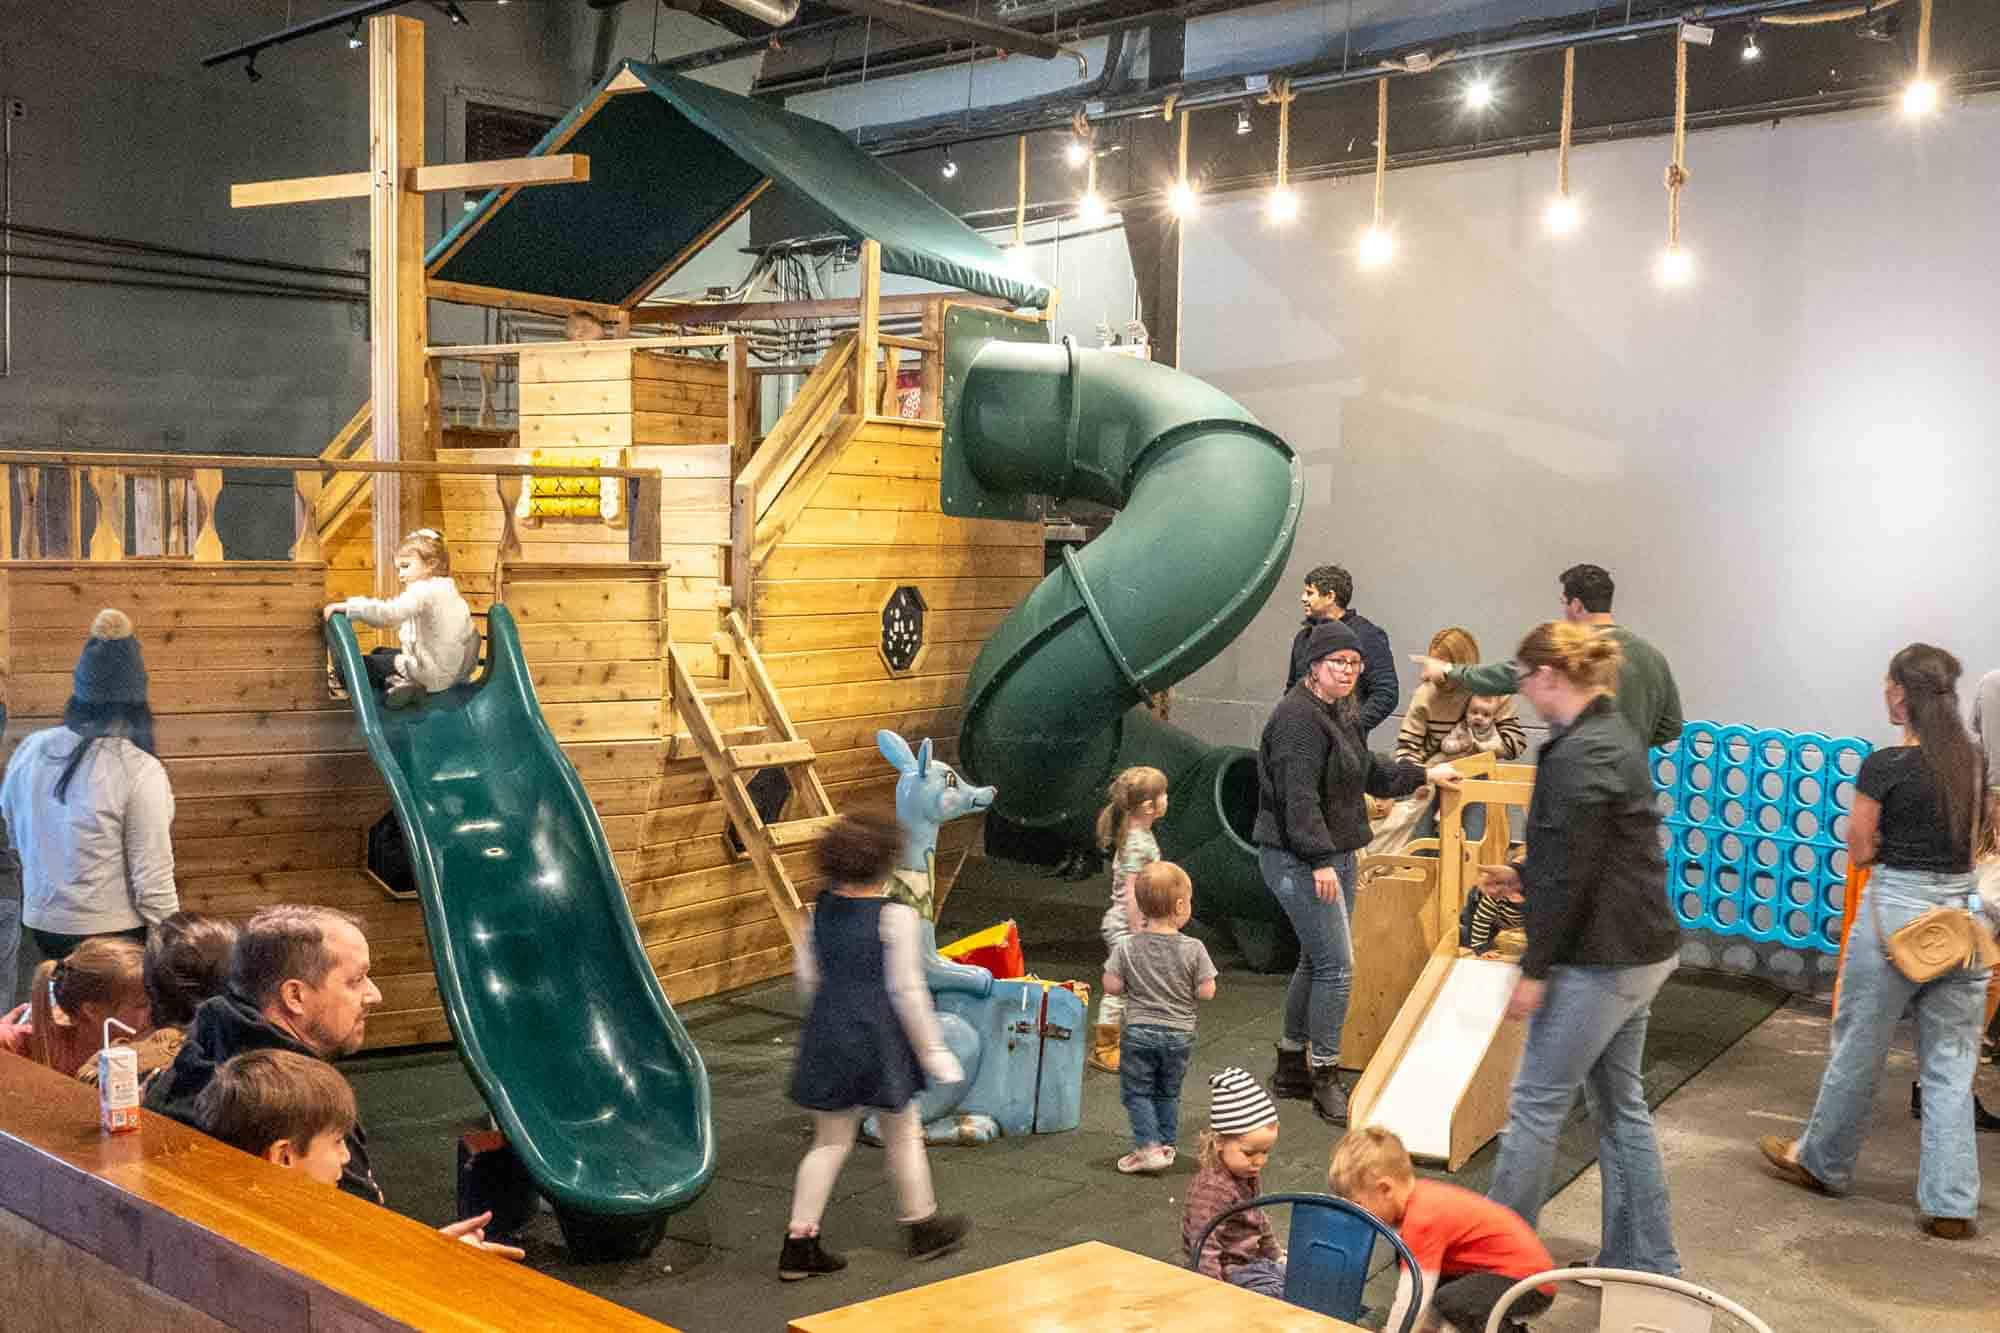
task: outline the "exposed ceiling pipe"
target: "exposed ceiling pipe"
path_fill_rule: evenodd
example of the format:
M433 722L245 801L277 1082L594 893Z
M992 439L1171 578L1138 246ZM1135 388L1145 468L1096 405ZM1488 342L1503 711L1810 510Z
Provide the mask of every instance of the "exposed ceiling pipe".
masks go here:
M930 34L963 39L1008 53L1027 55L1046 60L1065 55L1078 63L1080 79L1089 77L1087 58L1082 52L1047 38L1023 30L901 0L825 0L831 7L872 18L879 18L913 34ZM749 11L750 4L762 4L764 0L721 0L726 4Z
M788 24L796 17L801 6L801 0L720 0L727 6L774 27Z

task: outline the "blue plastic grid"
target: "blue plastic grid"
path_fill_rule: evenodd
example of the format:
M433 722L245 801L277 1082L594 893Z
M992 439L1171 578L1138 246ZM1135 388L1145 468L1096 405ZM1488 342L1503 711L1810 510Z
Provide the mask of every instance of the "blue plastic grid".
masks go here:
M1838 951L1846 869L1846 825L1860 763L1872 747L1865 740L1697 721L1686 723L1680 742L1653 750L1650 759L1656 790L1660 792L1670 900L1684 927L1833 954Z

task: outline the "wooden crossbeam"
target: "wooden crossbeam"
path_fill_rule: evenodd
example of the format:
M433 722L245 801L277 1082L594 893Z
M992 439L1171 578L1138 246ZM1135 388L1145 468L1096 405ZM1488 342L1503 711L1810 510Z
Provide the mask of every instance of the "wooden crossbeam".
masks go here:
M457 190L484 190L498 187L582 183L590 180L590 158L582 154L556 154L544 156L453 164L423 165L404 171L405 188L422 194ZM231 207L244 208L368 197L374 185L370 171L355 172L238 184L231 186Z

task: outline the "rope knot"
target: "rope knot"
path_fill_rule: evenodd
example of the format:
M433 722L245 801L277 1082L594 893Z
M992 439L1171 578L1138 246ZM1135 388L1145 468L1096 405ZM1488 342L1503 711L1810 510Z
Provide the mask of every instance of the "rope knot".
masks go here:
M1286 76L1272 76L1269 80L1267 90L1257 99L1260 104L1272 104L1283 105L1295 100L1297 95L1291 90L1290 79Z
M1071 125L1072 134L1087 143L1094 143L1095 135L1085 110L1079 107L1073 114Z
M1689 179L1689 174L1685 167L1671 162L1665 169L1665 188L1670 191L1677 191L1686 185Z

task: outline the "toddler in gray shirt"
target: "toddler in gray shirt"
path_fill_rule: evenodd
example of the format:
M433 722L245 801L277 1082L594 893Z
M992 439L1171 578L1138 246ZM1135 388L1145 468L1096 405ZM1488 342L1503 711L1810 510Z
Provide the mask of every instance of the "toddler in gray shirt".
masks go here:
M1133 895L1143 922L1138 931L1116 942L1103 973L1104 992L1125 999L1125 1024L1120 1040L1120 1093L1132 1125L1134 1150L1118 1160L1118 1170L1125 1174L1158 1172L1175 1161L1180 1093L1193 1047L1197 1002L1214 998L1217 971L1203 943L1179 932L1191 917L1192 885L1184 870L1169 861L1154 861L1134 876Z

